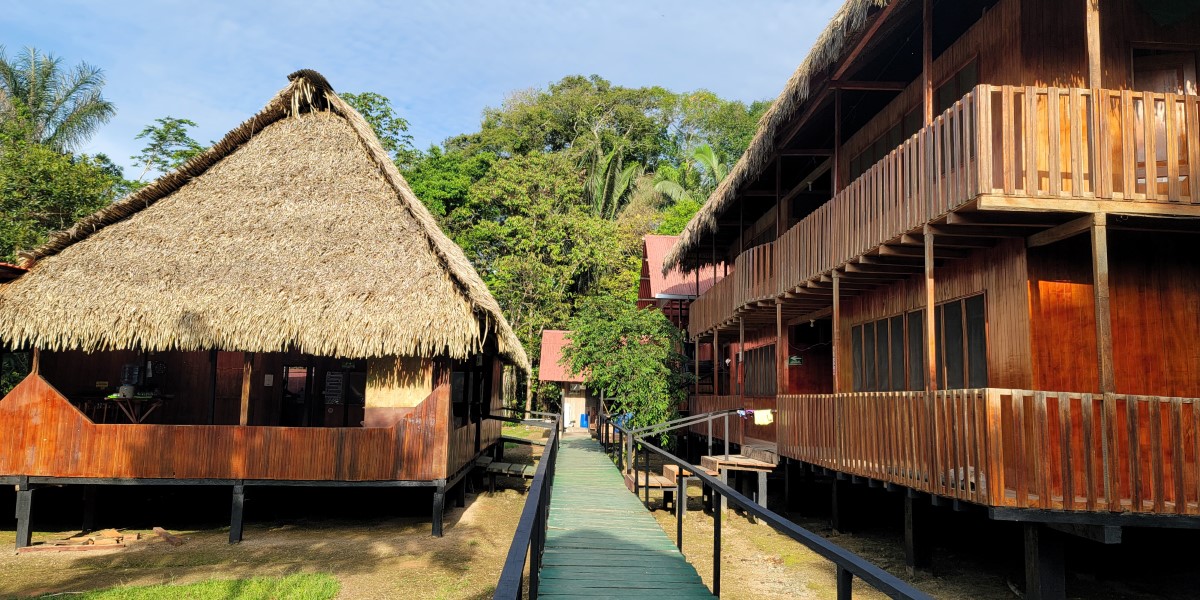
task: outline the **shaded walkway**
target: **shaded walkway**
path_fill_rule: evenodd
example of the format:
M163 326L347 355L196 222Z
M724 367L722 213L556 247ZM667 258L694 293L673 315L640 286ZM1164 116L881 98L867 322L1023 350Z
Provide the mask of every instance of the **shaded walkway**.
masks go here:
M538 592L539 597L640 598L713 598L693 566L687 562L654 518L626 487L621 475L596 441L584 436L564 438L556 460L548 527Z

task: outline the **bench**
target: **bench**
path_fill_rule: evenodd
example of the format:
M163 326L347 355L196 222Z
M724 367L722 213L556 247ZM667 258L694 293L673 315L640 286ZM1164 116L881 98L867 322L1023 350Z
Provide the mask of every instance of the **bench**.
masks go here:
M485 472L489 481L489 493L494 493L496 481L497 477L504 476L525 479L533 479L537 468L533 465L517 463L494 462L489 459L489 463L485 466Z

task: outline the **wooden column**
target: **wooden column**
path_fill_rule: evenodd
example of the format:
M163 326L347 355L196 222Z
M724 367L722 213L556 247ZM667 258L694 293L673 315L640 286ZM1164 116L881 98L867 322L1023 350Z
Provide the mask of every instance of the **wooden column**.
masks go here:
M83 516L81 530L84 534L95 530L95 521L97 490L98 486L94 484L85 484L83 487Z
M16 485L16 505L15 515L17 520L15 546L18 549L30 546L32 539L31 518L33 489L26 476L20 476Z
M833 150L831 165L831 196L836 196L839 192L841 188L840 184L841 180L840 176L841 166L840 156L841 154L841 123L842 119L841 102L841 89L837 87L834 91L834 127Z
M699 353L700 355L700 336L696 335L694 342L694 375L695 379L693 389L693 396L699 396L700 364Z
M739 397L744 397L745 393L745 375L744 371L745 367L744 345L745 341L744 318L739 317L738 322L739 334L738 351L736 357L738 392Z
M30 372L35 375L40 373L40 348L34 347L31 352L31 367Z
M917 568L928 568L932 562L932 546L929 539L929 530L931 526L931 508L928 499L910 490L905 494L904 543L906 570L909 576L913 576Z
M1065 598L1065 573L1062 535L1043 524L1035 523L1024 523L1026 591L1025 599L1030 600L1059 600Z
M1091 233L1093 260L1093 283L1098 363L1098 374L1100 393L1110 394L1115 392L1115 379L1113 363L1113 349L1109 287L1109 266L1107 253L1108 245L1107 241L1106 218L1105 213L1095 213Z
M842 351L841 336L840 287L840 272L835 269L832 273L833 286L832 307L832 359L833 381L833 394L841 393L840 372L840 352Z
M712 351L713 359L713 396L721 395L721 391L719 383L719 375L721 368L723 359L721 355L719 343L719 329L714 326L713 333Z
M932 74L932 0L922 0L922 82L924 117L924 125L928 126L932 123L934 115L933 101L934 101Z
M244 508L244 503L245 497L243 484L239 482L233 486L232 494L231 523L229 535L229 543L232 544L241 542L243 538Z
M924 317L925 333L924 338L925 376L926 382L925 389L928 393L937 390L936 347L936 325L934 265L934 238L930 224L926 224L924 228L925 308Z
M250 351L243 354L244 359L240 409L239 425L248 426L249 416L250 396L253 372L253 361L254 355Z
M215 424L215 418L217 399L218 377L218 350L210 350L209 356L210 368L210 392L208 414L208 424Z
M776 306L777 335L776 342L776 358L777 368L776 395L788 394L790 387L790 374L788 366L790 351L790 330L783 318L783 299L776 299Z
M1086 29L1088 64L1088 86L1094 89L1103 87L1100 18L1100 0L1084 0L1086 7Z

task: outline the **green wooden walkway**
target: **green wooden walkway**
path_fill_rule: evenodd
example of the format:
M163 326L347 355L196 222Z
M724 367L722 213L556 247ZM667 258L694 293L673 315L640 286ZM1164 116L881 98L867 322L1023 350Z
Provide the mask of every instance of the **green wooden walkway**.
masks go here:
M621 475L596 441L583 436L564 438L556 460L546 542L538 592L539 597L574 597L626 599L649 598L714 598L695 569L683 556L655 519L627 488Z

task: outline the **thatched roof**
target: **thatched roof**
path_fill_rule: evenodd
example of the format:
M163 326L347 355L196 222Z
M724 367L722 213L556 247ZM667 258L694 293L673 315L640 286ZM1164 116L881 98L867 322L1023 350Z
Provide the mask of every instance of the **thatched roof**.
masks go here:
M86 218L22 259L29 272L0 288L0 342L51 349L231 350L261 352L295 349L310 354L357 358L392 355L468 357L494 338L501 353L528 372L528 359L496 302L460 248L447 237L408 186L366 122L314 71L300 71L262 110L200 156L129 197Z
M872 9L885 7L891 2L899 2L904 0L847 0L817 39L808 55L795 71L780 94L760 119L756 134L747 149L725 178L681 233L680 240L666 257L663 266L665 272L680 265L684 257L697 250L703 237L716 230L718 216L733 205L742 186L754 181L773 159L777 134L799 113L809 98L812 81L841 58L856 35L866 27Z

